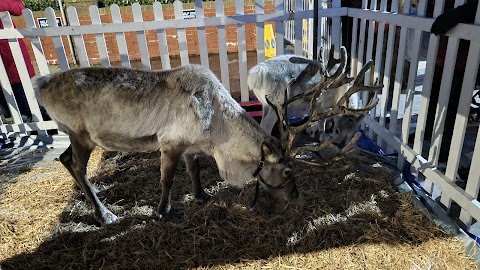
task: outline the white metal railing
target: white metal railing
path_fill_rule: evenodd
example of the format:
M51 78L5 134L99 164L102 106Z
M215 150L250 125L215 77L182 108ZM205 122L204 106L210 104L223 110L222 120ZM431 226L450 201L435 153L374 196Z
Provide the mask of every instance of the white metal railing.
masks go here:
M441 193L440 201L449 209L453 200L462 208L460 219L467 226L480 218L480 205L477 199L480 183L480 170L471 169L465 189L460 188L454 181L459 164L461 148L465 137L470 99L475 84L480 54L480 26L461 24L450 32L446 59L454 59L457 51L457 39L463 39L471 41L461 95L449 157L444 174L438 168L438 151L442 137L435 136L429 149L424 149L423 138L427 108L437 104L429 104L431 86L439 41L438 36L430 35L425 72L419 98L419 109L414 111L413 106L416 83L422 32L429 32L433 19L424 17L427 0L421 0L418 9L418 15L410 15L408 11L399 11L398 1L389 6L386 0L376 1L364 1L362 9L339 8L340 0L333 2L331 8L319 7L318 14L321 22L318 28L324 46L332 42L338 45L340 41L340 16L348 16L355 19L352 26L351 67L354 76L367 59L375 59L375 66L371 75L385 85L378 108L365 120L371 136L377 136L377 142L388 150L398 152L400 156L398 166L401 170L405 161L411 163L419 177L425 177L424 186L432 194L436 187ZM54 10L48 8L45 12L50 28L36 28L31 10L23 10L27 28L12 29L10 16L6 13L0 13L5 29L0 30L0 38L8 38L35 119L34 123L23 123L14 100L9 99L10 108L13 112L15 124L0 126L0 133L18 132L56 128L55 122L43 121L33 93L33 87L23 62L17 38L28 37L32 44L40 75L47 75L49 71L39 37L52 37L58 60L62 70L70 68L61 37L69 34L73 38L81 66L90 66L83 36L87 34L94 34L102 66L110 66L110 59L104 33L114 33L123 66L130 67L125 32L136 32L143 69L151 69L145 31L156 31L163 69L171 68L165 30L176 29L182 65L190 62L184 29L192 27L198 29L199 44L205 44L206 38L203 29L208 26L217 27L222 82L228 89L230 85L225 30L226 25L236 25L237 31L241 96L242 101L249 100L249 93L245 84L247 73L245 34L245 24L254 23L257 29L258 61L263 61L263 26L265 22L275 22L277 54L284 54L284 38L293 42L295 54L303 54L302 20L313 18L313 10L305 10L301 0L296 0L292 10L291 1L275 0L275 12L268 14L263 13L263 1L256 0L255 14L244 15L243 5L237 1L235 16L224 16L223 0L216 0L216 17L202 18L202 2L197 0L195 4L198 18L186 20L181 19L182 5L178 0L174 5L176 18L172 20L164 20L162 12L162 4L154 3L154 21L143 21L140 6L133 3L134 22L122 23L118 6L114 5L110 8L113 23L101 22L97 7L90 7L91 25L79 25L75 8L70 7L67 11L71 25L60 27L56 26ZM448 104L448 97L452 81L447 75L453 73L455 61L446 61L438 108L445 108ZM414 40L408 41L412 48L410 68L407 75L402 72L407 45L406 39L409 30ZM0 81L7 97L13 97L4 66L0 65ZM416 134L413 147L408 145L412 115L417 113ZM446 114L437 109L436 124L437 134L442 134ZM477 136L471 164L480 164L480 141ZM202 65L208 65L208 54L206 46L199 46ZM386 105L389 94L393 97L390 121L386 122ZM435 17L439 14L442 1L436 1ZM408 79L406 89L401 89L403 76ZM390 83L394 85L392 93L388 91ZM393 66L398 67L395 73L390 72ZM406 0L403 6L410 6L410 1ZM480 23L480 15L475 21ZM293 19L295 26L290 26ZM402 121L396 120L399 115Z
M302 28L302 36L301 40L302 46L302 51L295 49L294 53L298 55L303 55L311 59L317 58L313 56L313 48L315 36L314 33L313 17L301 20L294 20L285 22L285 39L292 44L299 42L298 37L299 29ZM332 41L332 18L330 17L319 16L317 39L317 46L320 47L330 48ZM286 0L284 3L284 12L290 12L302 10L314 10L314 0ZM319 1L318 11L332 7L332 0ZM298 36L294 36L296 32ZM296 44L294 48L298 48ZM337 25L339 25L338 21Z

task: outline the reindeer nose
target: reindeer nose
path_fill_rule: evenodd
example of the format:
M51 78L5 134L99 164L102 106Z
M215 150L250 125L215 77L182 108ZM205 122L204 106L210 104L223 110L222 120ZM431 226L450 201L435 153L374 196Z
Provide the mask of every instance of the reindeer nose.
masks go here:
M319 130L316 130L314 134L314 137L317 137L319 134L320 133Z

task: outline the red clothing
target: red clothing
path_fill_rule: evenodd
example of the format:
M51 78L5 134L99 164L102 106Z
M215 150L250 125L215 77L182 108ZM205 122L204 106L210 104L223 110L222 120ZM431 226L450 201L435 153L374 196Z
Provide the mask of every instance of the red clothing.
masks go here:
M13 57L12 53L8 44L8 39L0 39L0 55L2 58L8 76L11 84L17 84L21 82ZM22 11L25 7L21 0L0 0L0 11L8 11L11 15L16 16L22 16ZM18 39L18 43L19 43L26 66L29 74L30 78L35 75L34 67L33 66L25 44L23 39ZM0 20L0 29L4 28L2 23Z

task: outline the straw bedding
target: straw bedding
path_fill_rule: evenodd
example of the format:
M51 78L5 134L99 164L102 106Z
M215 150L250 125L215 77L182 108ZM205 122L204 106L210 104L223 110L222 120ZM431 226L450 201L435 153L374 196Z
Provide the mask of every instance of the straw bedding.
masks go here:
M254 194L253 182L242 189L230 187L220 180L213 158L201 158L203 187L214 196L207 205L197 206L191 195L191 184L183 163L179 164L172 192L172 212L167 221L159 222L152 217L160 197L159 153L124 154L95 150L89 165L90 180L101 190L100 196L108 208L121 218L116 224L100 227L93 218L92 209L74 183L67 171L57 162L20 174L15 181L7 185L0 196L0 264L2 269L182 269L186 268L245 269L283 269L287 268L304 269L475 269L475 264L463 254L463 246L459 241L442 232L413 208L407 197L393 190L391 184L392 174L383 168L371 166L373 162L357 157L344 158L316 167L297 162L294 167L297 184L303 197L300 201L286 206L278 203L262 191L254 210L248 209Z

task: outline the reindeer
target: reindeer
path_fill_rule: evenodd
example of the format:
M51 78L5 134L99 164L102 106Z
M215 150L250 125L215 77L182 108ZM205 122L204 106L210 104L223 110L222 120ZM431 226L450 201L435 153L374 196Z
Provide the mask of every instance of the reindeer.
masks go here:
M276 139L268 135L245 111L230 95L211 71L198 65L189 65L166 71L149 71L111 67L96 67L78 68L38 78L36 96L60 130L68 134L71 144L60 157L60 161L68 170L95 210L95 216L102 225L113 223L117 220L117 216L107 209L97 196L97 191L86 177L86 167L91 153L96 145L108 150L128 152L149 151L159 150L161 154L161 181L162 192L156 215L161 220L171 212L170 195L177 164L182 156L185 161L187 170L192 181L193 194L199 204L205 204L211 196L203 191L200 181L198 155L208 155L214 157L222 179L234 185L240 186L252 179L257 179L257 192L259 183L268 193L281 200L288 201L297 198L299 194L294 181L290 164L285 158L284 146Z
M376 82L374 86L365 86L364 83L366 71L372 66L373 61L368 61L363 67L355 79L347 76L347 53L345 47L341 47L341 53L339 61L334 59L332 53L328 62L339 62L335 65L325 64L322 57L319 61L306 59L299 57L290 57L289 61L293 63L303 63L307 62L308 64L298 77L289 81L287 86L282 94L272 95L275 101L272 101L271 97L265 95L265 101L271 108L280 122L280 133L283 141L286 141L287 152L292 158L299 152L304 150L313 151L319 151L330 145L336 145L342 153L348 152L361 134L355 131L365 114L375 107L378 101L373 99L377 92L384 87ZM326 140L318 146L300 146L293 150L293 143L296 135L300 132L308 128L313 123L327 119L330 117L337 117L337 125L334 137ZM288 121L291 109L289 106L299 101L305 104L305 100L309 100L309 119L304 123L293 128ZM348 88L347 91L343 93L337 102L332 106L330 110L322 111L318 111L318 103L322 94L328 91L343 88L346 84ZM348 101L352 95L362 90L367 91L371 93L369 103L363 108L355 109L348 107ZM308 88L302 86L300 93L290 97L288 93L296 92L291 88L305 85L305 80L309 81L312 74L316 74L316 70L319 70L320 76L320 80L312 85ZM350 131L348 133L340 131L342 127ZM305 73L311 74L308 76L304 76ZM353 117L354 121L347 117ZM334 66L329 69L328 66Z
M248 80L248 84L258 99L262 104L263 116L261 122L261 126L265 129L267 133L271 133L274 126L278 118L273 108L268 104L267 99L276 106L284 104L285 100L294 96L299 95L319 84L323 77L322 70L323 66L322 62L310 60L305 58L294 55L280 55L258 64L249 70ZM335 137L337 142L335 144L341 148L345 146L349 139L353 137L358 127L363 120L364 114L358 115L333 115L331 119L333 123ZM347 91L350 83L354 78L345 78L343 84L339 84L340 87L324 89L315 100L316 111L320 113L326 112L332 108L340 101ZM306 114L312 99L313 91L311 94L289 103L288 112L290 116L300 117ZM321 119L307 128L306 130L310 137L315 138L320 134L320 140L325 140L325 119ZM326 68L331 69L340 62L333 58L333 47L331 47L329 56ZM351 101L345 100L348 106ZM320 61L324 58L321 52L321 57ZM284 89L289 89L285 94Z

